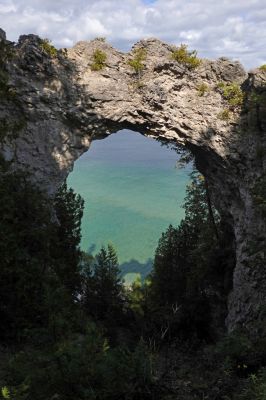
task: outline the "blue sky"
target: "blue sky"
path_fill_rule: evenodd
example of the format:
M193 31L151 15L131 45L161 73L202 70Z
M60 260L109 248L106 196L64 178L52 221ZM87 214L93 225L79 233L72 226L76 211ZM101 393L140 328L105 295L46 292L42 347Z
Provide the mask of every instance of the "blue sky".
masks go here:
M266 63L266 0L155 0L27 0L0 0L0 27L6 31L9 39L16 41L20 34L35 33L41 36L50 38L57 47L69 47L79 40L89 40L97 36L104 36L117 48L127 51L133 44L142 38L153 37L175 44L186 43L192 49L197 49L199 56L210 58L225 56L241 61L247 69Z

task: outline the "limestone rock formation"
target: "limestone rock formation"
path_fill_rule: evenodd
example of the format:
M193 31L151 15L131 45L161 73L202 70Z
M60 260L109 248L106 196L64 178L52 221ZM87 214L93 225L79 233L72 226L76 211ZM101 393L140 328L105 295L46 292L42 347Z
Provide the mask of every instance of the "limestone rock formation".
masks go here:
M254 201L254 187L260 182L265 184L266 134L266 72L258 69L247 74L240 63L223 58L214 61L204 60L195 70L173 60L171 56L174 47L155 39L142 40L135 45L130 53L121 53L104 41L98 39L88 42L79 42L71 49L65 51L61 50L53 57L43 48L41 39L34 35L21 36L14 48L14 55L7 63L9 96L0 100L0 118L7 130L1 141L1 153L14 167L30 171L36 182L52 194L72 170L74 162L83 152L87 151L92 140L103 138L121 129L126 128L185 147L193 153L198 168L208 180L214 202L223 217L234 229L237 260L233 280L233 287L228 302L227 326L230 331L240 325L249 327L257 319L266 303L265 238L265 222L259 207ZM245 94L243 106L232 107L222 91L219 82L239 84ZM146 57L141 75L137 74L128 63L137 48L146 49ZM93 55L95 50L102 50L107 56L105 68L92 72ZM0 31L0 40L5 41L4 31Z

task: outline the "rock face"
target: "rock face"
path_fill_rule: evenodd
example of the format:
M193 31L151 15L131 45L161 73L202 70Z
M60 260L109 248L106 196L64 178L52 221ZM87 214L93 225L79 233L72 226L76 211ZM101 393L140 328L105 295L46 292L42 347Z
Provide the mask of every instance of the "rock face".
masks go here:
M14 168L28 169L37 183L53 194L72 169L75 160L88 149L92 140L103 138L124 128L128 128L149 136L184 146L193 153L198 168L208 181L213 199L222 216L234 229L237 260L233 280L233 288L229 297L227 324L229 331L243 325L250 328L266 304L265 236L265 223L259 208L254 202L254 185L265 177L266 85L266 71L256 70L248 75L239 63L222 58L215 61L203 60L199 68L191 69L171 59L172 46L155 39L142 40L127 54L121 53L102 40L78 43L70 50L58 52L57 57L51 57L42 47L40 38L34 35L20 36L13 58L8 62L9 90L15 92L11 100L2 99L0 105L0 117L2 121L8 120L13 127L19 125L16 134L7 134L2 139L1 152ZM228 83L237 82L247 94L242 109L236 107L227 117L228 101L217 86L221 81ZM145 68L139 78L128 63L136 48L146 48ZM107 54L106 66L101 70L92 72L93 52L99 49ZM5 34L0 30L0 40L5 41ZM199 89L204 84L205 90L202 96Z

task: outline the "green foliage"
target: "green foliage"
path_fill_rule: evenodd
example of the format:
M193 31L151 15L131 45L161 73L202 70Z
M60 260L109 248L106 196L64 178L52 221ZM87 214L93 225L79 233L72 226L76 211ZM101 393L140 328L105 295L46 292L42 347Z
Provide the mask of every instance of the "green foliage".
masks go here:
M103 69L106 65L107 56L106 53L99 49L96 49L93 53L93 62L91 65L91 70L94 71L98 71Z
M216 116L220 119L224 121L229 121L231 118L231 111L227 108L226 108L220 112L220 113Z
M119 268L117 256L115 250L110 243L107 248L102 247L100 251L95 257L94 261L85 272L83 271L85 282L85 289L83 297L84 306L87 313L97 319L101 320L105 320L108 325L115 325L116 321L121 317L123 310L123 304L124 290L121 279L121 273Z
M14 353L5 369L5 378L2 384L2 397L23 400L31 398L42 400L49 398L76 399L99 399L108 400L127 396L128 399L149 395L152 381L151 368L151 359L144 343L134 344L130 350L124 345L116 347L109 343L100 328L88 318L88 314L101 321L107 334L123 320L124 293L116 253L111 245L101 249L95 260L79 251L80 225L83 207L83 200L65 185L59 189L53 201L32 184L26 175L8 172L0 175L0 229L5 238L0 244L0 301L1 323L0 337L1 343L11 344L19 350ZM53 208L56 212L57 222L54 217Z
M54 221L52 214L52 200L31 184L26 174L14 173L0 174L0 229L5 238L0 244L0 288L1 294L0 307L2 322L2 327L0 334L2 339L19 340L26 335L28 330L47 322L50 306L47 301L50 296L61 293L62 297L69 298L75 295L79 285L78 264L80 253L78 247L80 222L82 202L64 187L57 195L55 202L56 209L58 213L58 223ZM61 202L61 208L57 205Z
M97 37L93 40L98 41L99 41L103 43L106 42L106 38L104 37Z
M197 87L198 93L198 94L200 97L204 96L207 92L208 94L209 88L209 87L206 83L202 83Z
M190 51L188 51L187 46L188 45L182 44L177 48L172 51L172 53L171 58L179 63L184 65L189 69L196 69L201 64L201 60L197 57L197 53L196 50Z
M145 49L143 48L138 48L133 51L133 58L128 61L128 65L129 65L133 68L135 73L137 74L139 78L145 67L145 65L144 63L146 59L147 55L147 53Z
M46 54L52 58L58 57L57 56L58 52L56 48L51 44L51 40L46 38L45 39L41 39L40 46L40 47Z
M1 390L2 397L5 399L9 399L11 398L9 389L5 386L5 388L4 386Z
M56 264L56 272L64 286L69 289L70 293L74 296L79 292L81 283L80 272L78 266L81 259L81 252L79 248L79 245L81 237L81 220L83 215L84 201L81 196L74 193L73 189L68 189L65 182L59 189L55 197L54 204L57 217L59 219L60 223L56 230L56 234L57 246L52 247L51 252Z
M235 109L239 107L243 104L244 98L244 94L240 87L238 83L230 83L220 82L217 86L221 91L222 95L227 101L231 109Z
M220 221L219 216L212 206L206 181L200 174L193 174L191 183L188 187L184 205L185 211L185 217L177 228L170 226L160 239L155 253L154 266L151 276L151 285L149 289L149 296L151 304L151 320L153 313L157 327L151 324L153 331L163 327L168 337L176 335L187 338L196 337L208 340L210 332L211 316L210 312L212 300L208 298L205 292L205 288L216 285L216 281L213 277L213 269L216 264L216 273L224 273L224 259L231 253L230 244L220 243ZM226 268L232 267L228 265Z
M143 285L141 280L141 276L139 274L132 284L129 290L127 295L130 306L130 308L134 313L136 315L144 316L144 311L142 305L143 305L144 297Z
M264 64L260 66L259 69L263 71L266 71L266 64Z
M86 330L82 335L72 333L71 337L57 342L45 348L37 347L29 353L25 352L19 353L11 360L9 372L12 377L10 381L11 393L20 392L23 386L27 385L26 396L37 400L49 398L75 399L80 400L84 399L106 400L118 398L125 395L129 400L148 391L151 380L151 362L150 357L145 346L141 343L132 351L122 347L111 348L108 343L94 323L88 323ZM15 400L21 400L17 396Z
M236 400L265 400L266 398L266 370L265 368L261 370L256 374L251 374L245 388L244 388L243 392L236 396Z

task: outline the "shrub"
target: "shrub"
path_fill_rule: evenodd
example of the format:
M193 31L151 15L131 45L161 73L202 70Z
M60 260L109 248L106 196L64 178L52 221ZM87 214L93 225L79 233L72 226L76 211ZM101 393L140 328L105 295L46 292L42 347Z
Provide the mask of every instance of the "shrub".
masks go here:
M201 63L201 61L197 56L197 52L194 50L189 52L187 49L187 45L183 44L181 44L178 48L172 51L172 53L171 58L176 61L184 65L190 69L194 69L198 67Z
M221 91L222 95L227 101L228 103L233 109L241 106L243 102L244 98L244 95L238 83L228 83L220 82L217 86Z
M266 64L264 64L260 66L259 69L263 71L266 71Z
M209 86L205 83L201 83L197 88L198 92L198 95L201 97L205 95L209 90Z
M251 374L249 378L248 383L242 393L239 394L236 398L236 400L265 400L266 398L266 369L264 368L257 374Z
M96 49L93 53L93 62L91 66L91 70L94 71L98 71L103 69L106 65L106 61L107 57L106 53L100 50L101 49Z
M11 397L10 398L10 393L9 389L5 386L1 389L2 398L5 399L10 399Z
M104 37L97 37L93 40L97 41L104 42L102 43L106 42L106 38Z
M134 57L130 60L128 61L128 65L130 65L134 70L137 75L138 73L139 79L141 73L144 69L145 67L144 62L146 59L147 54L145 49L143 48L139 48L133 51Z
M57 49L52 45L50 40L46 38L45 39L41 39L40 47L46 54L52 58L55 58L57 55Z
M226 108L227 109L222 110L218 115L218 118L225 121L229 121L231 116L231 114L230 110Z

